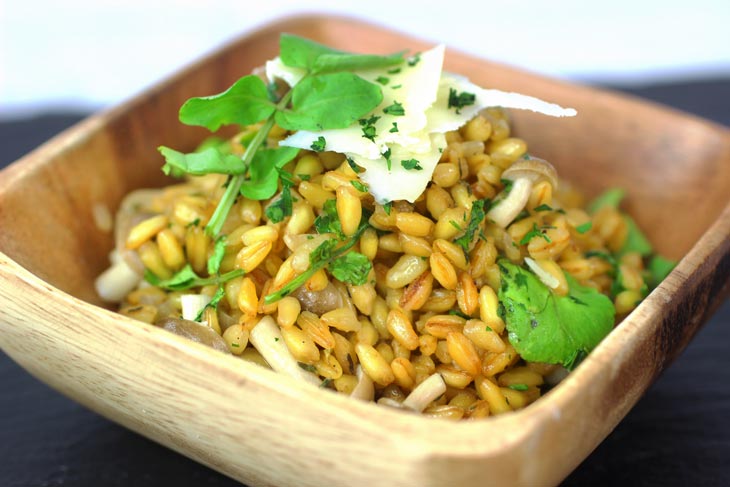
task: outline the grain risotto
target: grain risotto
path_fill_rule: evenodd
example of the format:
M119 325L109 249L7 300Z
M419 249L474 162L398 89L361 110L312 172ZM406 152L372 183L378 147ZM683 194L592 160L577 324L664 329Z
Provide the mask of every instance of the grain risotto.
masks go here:
M234 137L211 137L190 154L161 146L165 172L184 181L161 189L135 190L123 200L115 222L116 247L111 256L112 266L97 279L97 291L106 300L119 303L119 312L316 386L393 407L448 419L479 418L522 408L536 400L586 356L624 315L628 314L668 272L674 264L656 255L631 218L620 210L621 190L609 190L587 206L580 194L559 178L553 165L528 151L527 141L513 135L507 108L534 110L552 116L573 116L575 111L518 94L480 88L462 77L442 72L443 46L407 58L401 53L385 56L344 53L292 35L281 35L280 56L268 62L264 72L244 77L222 94L188 100L180 111L181 122L217 131L223 124L239 127Z

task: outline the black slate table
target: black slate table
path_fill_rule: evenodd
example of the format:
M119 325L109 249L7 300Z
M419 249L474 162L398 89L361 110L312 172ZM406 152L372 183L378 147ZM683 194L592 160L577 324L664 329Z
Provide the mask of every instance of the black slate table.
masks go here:
M614 431L564 482L563 486L730 486L730 304L728 300L718 311L713 319L701 330L686 350L662 376ZM178 487L233 486L238 483L102 418L67 399L31 377L4 354L0 355L0 487L55 486L174 486ZM626 91L682 109L730 126L730 79L650 86ZM56 133L81 118L80 114L50 114L31 119L0 123L0 167L4 166Z

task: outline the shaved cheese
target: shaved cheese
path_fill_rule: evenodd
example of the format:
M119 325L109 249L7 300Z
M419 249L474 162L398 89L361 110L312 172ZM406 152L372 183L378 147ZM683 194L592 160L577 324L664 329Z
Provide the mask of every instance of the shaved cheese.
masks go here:
M303 78L306 73L304 69L286 66L281 60L279 56L266 62L266 75L269 80L280 79L286 82L289 86L293 87Z
M484 89L470 82L465 77L444 73L441 78L436 102L428 111L428 132L444 132L458 129L485 108L499 106L506 108L530 110L536 112L556 117L562 117L575 116L577 112L571 108L563 108L558 105L546 102L535 97L492 89ZM457 110L448 107L449 94L451 89L461 92L467 92L475 95L475 103Z
M413 152L414 146L407 147L396 145L391 146L390 169L384 157L374 160L364 158L357 155L349 155L355 163L366 170L359 177L369 186L369 190L377 202L382 204L394 200L405 200L413 202L424 192L434 170L441 156L441 151L446 145L445 135L436 133L429 135L428 152ZM402 166L402 161L416 159L423 170L406 169Z
M446 145L444 133L458 129L485 108L495 106L519 109L526 109L553 116L574 116L577 112L529 96L480 87L470 82L467 78L442 72L445 46L440 45L420 54L417 62L403 64L397 67L356 71L359 76L382 87L383 101L363 119L374 120L375 135L371 138L365 137L360 123L341 129L315 132L299 131L280 142L280 145L308 149L323 136L326 142L325 150L344 154L365 170L359 177L366 183L378 203L399 200L415 201L425 190ZM269 79L280 78L293 87L306 75L303 69L287 67L277 58L268 62L266 68ZM474 103L461 107L448 107L451 90L474 95ZM422 170L406 169L401 165L401 161L415 159ZM388 113L390 107L402 108L403 115ZM390 152L390 168L385 155Z

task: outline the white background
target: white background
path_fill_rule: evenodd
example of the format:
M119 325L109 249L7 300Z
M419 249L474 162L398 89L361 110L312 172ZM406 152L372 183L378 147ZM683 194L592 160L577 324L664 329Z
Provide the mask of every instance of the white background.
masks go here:
M298 13L336 13L361 18L484 57L505 62L539 72L578 81L633 84L730 75L730 0L611 0L599 3L586 0L521 1L467 0L442 2L383 0L366 0L329 2L321 0L205 1L199 0L0 0L0 118L31 114L42 110L77 109L97 109L123 100L226 41L277 18Z

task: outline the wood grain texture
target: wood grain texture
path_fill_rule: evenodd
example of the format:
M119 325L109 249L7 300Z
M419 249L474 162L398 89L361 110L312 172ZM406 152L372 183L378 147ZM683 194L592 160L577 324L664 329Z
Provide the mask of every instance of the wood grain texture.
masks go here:
M528 409L481 422L451 424L349 400L331 392L292 383L287 379L94 306L93 279L105 266L112 239L94 226L90 208L100 203L114 209L126 192L137 187L164 184L155 148L162 143L185 150L194 146L204 133L177 123L177 107L188 97L217 92L276 53L279 31L295 32L348 50L375 52L426 48L424 43L359 22L311 17L286 20L246 37L123 106L90 119L58 137L0 174L0 347L34 375L95 411L220 471L253 485L337 485L369 482L425 485L502 483L551 486L566 476L612 429L661 370L681 350L726 293L730 271L730 206L730 136L726 129L689 116L602 91L555 82L449 51L447 69L466 74L478 84L526 93L578 108L580 116L573 120L555 120L515 112L517 131L530 142L531 152L551 160L561 173L592 194L614 184L627 188L632 213L663 253L683 260L671 276L638 307L564 383Z

